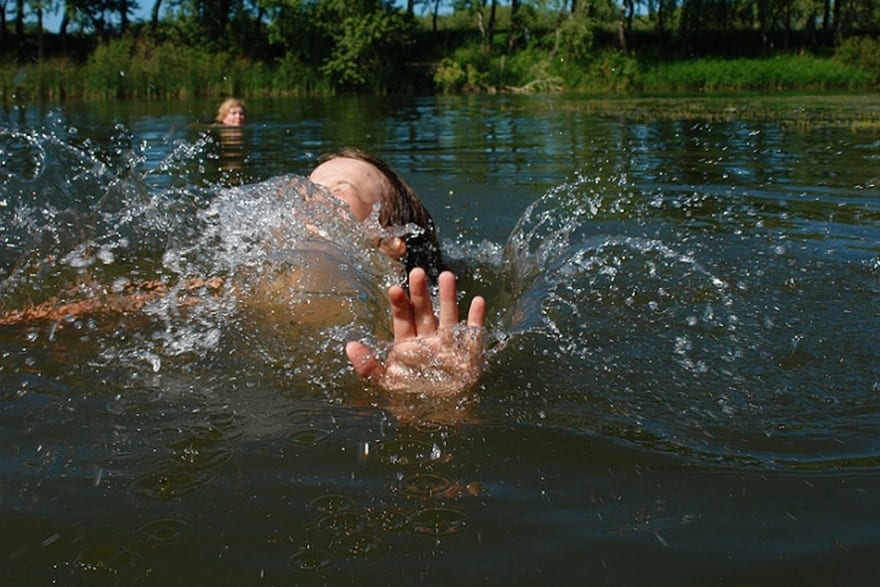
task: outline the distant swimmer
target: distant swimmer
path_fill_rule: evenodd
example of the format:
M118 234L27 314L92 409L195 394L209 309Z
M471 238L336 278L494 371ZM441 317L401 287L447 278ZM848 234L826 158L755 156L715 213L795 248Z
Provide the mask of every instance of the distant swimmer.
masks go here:
M221 103L216 114L215 121L220 124L239 127L245 125L247 117L247 109L244 101L236 98L228 98Z

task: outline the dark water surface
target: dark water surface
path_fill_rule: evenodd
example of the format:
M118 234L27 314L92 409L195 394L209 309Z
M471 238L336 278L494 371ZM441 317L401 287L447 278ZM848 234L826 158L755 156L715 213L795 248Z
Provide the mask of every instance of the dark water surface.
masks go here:
M345 365L341 347L350 337L381 337L387 269L370 251L343 250L353 287L361 292L355 326L291 329L290 320L244 313L231 298L196 288L186 309L164 300L123 316L98 314L0 325L0 574L3 584L384 585L392 584L875 585L880 544L880 98L870 95L754 97L600 103L571 98L508 97L389 100L350 99L254 101L243 133L225 136L206 126L215 105L192 102L7 107L0 120L0 308L5 314L59 296L71 302L110 294L132 282L158 279L174 286L215 275L250 276L266 265L304 262L280 245L267 256L265 244L289 212L276 204L281 175L306 173L319 153L354 144L382 156L411 181L435 216L448 257L461 276L465 298L482 292L490 303L491 365L477 390L457 398L385 397L364 389ZM331 238L343 242L360 229L335 220L328 224Z

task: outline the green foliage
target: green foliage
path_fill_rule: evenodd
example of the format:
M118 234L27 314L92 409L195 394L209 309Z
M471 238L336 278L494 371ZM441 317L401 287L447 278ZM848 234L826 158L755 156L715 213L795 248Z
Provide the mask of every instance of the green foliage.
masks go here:
M871 81L871 74L864 70L837 61L808 56L783 56L766 59L700 59L670 63L656 64L645 72L642 81L643 88L658 92L689 91L779 90L784 89L838 89L864 86Z
M400 59L409 41L408 26L400 13L383 10L360 15L349 16L343 19L341 27L337 29L331 53L320 68L321 72L329 77L334 86L347 90L357 90L368 88L379 92L384 91L392 84L395 72L399 71Z
M148 38L124 37L99 45L84 68L85 95L103 98L190 96L209 93L219 85L228 86L226 82L234 69L226 55L202 49L170 43L157 44Z
M84 96L103 99L132 97L147 98L241 95L265 93L301 93L318 88L313 72L310 77L294 60L283 60L275 67L224 52L217 52L202 48L183 46L173 42L156 43L148 37L136 38L125 37L99 46L83 70Z
M440 92L445 94L460 93L479 93L485 91L488 87L486 80L488 74L479 72L477 68L471 63L461 64L451 58L444 58L435 68L433 78L435 85Z
M40 62L23 67L12 64L0 66L0 99L5 100L30 101L39 100L59 101L68 97L82 95L82 80L80 66L66 59L62 59L52 62Z
M339 0L289 1L277 0L276 18L268 25L269 38L280 44L284 51L287 72L292 72L291 66L295 63L312 69L314 73L310 82L342 91L360 91L387 92L398 84L408 48L412 42L412 25L401 12L378 0L364 0L349 2Z
M506 74L505 78L506 82L503 87L504 91L523 92L533 92L548 93L561 91L564 87L564 79L554 70L552 61L548 57L547 53L536 46L531 46L512 55L507 61Z
M566 62L574 66L581 66L586 64L589 59L593 45L593 24L590 20L582 18L565 18L555 33L556 41L556 57L562 62Z
M466 69L459 63L450 57L445 57L434 67L433 80L437 88L441 93L446 94L458 93L462 91L465 85L467 76Z
M480 93L489 91L490 87L489 81L491 65L491 60L481 48L479 40L471 40L457 49L452 56L443 58L433 69L433 79L436 89L442 93Z
M321 75L313 68L299 59L296 55L288 53L277 62L275 74L271 76L271 93L276 95L295 94L327 94L332 93L332 89L325 77Z
M835 60L843 64L866 70L874 73L874 82L880 81L880 41L866 36L859 36L845 39L836 49L834 55Z
M590 62L589 73L586 83L578 89L606 93L627 93L638 89L641 83L642 72L640 64L634 57L626 55L619 51L606 50L601 52Z
M79 55L90 55L79 64L66 57L46 59L26 55L26 49L39 45L33 37L6 51L11 65L0 67L0 91L4 100L15 96L33 100L145 98L200 96L412 91L429 71L436 91L444 93L533 92L573 91L608 94L649 92L864 88L880 82L880 42L869 37L845 38L829 59L809 55L829 55L830 39L846 35L856 24L873 22L875 12L864 11L840 30L815 30L816 6L797 4L791 13L776 11L759 24L755 5L732 6L728 3L666 3L662 31L656 13L638 14L627 36L628 53L620 50L620 3L577 1L574 15L567 0L522 0L513 20L510 2L497 3L492 24L490 4L481 0L455 0L453 13L440 15L435 33L433 13L410 20L398 4L387 0L165 0L170 10L157 26L134 24L126 35L95 21L86 32L64 38L45 35L47 54L70 55L68 44L79 45ZM777 51L774 57L759 59L675 59L685 49L693 55L706 55L705 46L721 47L740 55L752 43L750 54ZM780 48L800 47L802 55L780 52ZM80 24L88 21L86 12L79 11ZM733 45L722 40L739 39Z
M320 24L318 3L280 0L272 0L278 3L274 11L275 18L271 20L267 27L267 32L269 41L283 50L285 56L295 57L297 61L307 66L317 69L330 51L328 36Z

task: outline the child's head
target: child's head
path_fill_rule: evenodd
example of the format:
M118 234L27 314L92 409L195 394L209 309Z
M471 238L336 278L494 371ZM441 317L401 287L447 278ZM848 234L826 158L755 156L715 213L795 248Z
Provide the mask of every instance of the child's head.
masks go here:
M374 203L380 203L379 222L383 227L405 226L411 224L420 227L420 233L404 235L405 251L402 256L407 273L414 267L422 267L433 280L444 268L435 225L428 211L410 185L382 160L358 149L347 148L336 152L322 156L309 178L323 186L348 203L354 215L362 222L368 217Z

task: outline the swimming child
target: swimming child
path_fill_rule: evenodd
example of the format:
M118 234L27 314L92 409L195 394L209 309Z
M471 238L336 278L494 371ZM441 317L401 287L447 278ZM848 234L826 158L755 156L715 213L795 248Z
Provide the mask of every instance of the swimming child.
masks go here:
M371 245L401 265L402 284L389 287L387 294L390 306L393 341L384 357L363 341L349 341L344 350L357 375L390 392L411 391L433 394L452 394L474 385L484 370L485 354L484 326L486 307L483 297L473 297L466 321L460 323L456 278L444 265L433 220L414 190L382 160L356 149L347 149L322 157L306 179L295 176L285 181L276 198L311 197L322 211L335 213L336 203L375 236ZM357 296L357 292L338 285L347 278L339 268L345 264L333 261L332 243L322 242L321 226L308 226L314 234L314 247L310 241L278 245L288 261L270 271L229 283L222 277L193 279L174 288L159 280L129 285L102 297L63 302L56 299L0 315L0 325L39 320L60 322L77 315L109 313L133 314L159 299L173 296L178 307L197 303L200 298L230 287L241 298L244 307L257 308L256 319L280 319L286 324L313 319L340 319L340 308L352 308L338 295ZM338 297L320 296L322 303L309 304L309 317L296 306L302 292L320 290L333 293ZM438 310L436 314L430 292L433 283L439 291ZM288 251L287 246L300 246L306 251ZM307 263L296 256L308 253Z

